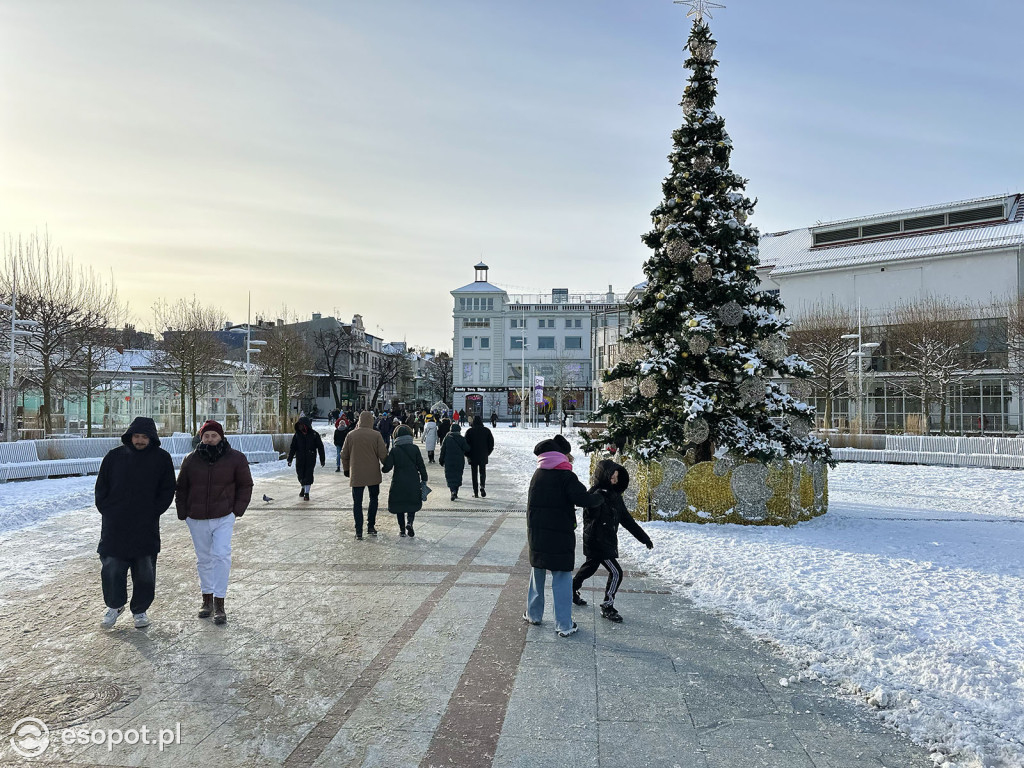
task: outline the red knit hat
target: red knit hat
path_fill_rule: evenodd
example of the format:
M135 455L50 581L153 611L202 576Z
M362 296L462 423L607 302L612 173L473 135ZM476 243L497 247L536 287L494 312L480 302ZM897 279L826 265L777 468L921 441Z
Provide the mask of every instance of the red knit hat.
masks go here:
M217 432L223 439L224 433L222 425L218 422L214 420L208 420L200 427L199 434L202 438L203 432L211 430Z

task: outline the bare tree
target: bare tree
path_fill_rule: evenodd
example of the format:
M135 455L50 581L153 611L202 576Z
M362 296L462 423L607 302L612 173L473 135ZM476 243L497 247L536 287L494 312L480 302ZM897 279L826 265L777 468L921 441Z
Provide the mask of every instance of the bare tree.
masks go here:
M791 350L803 358L814 369L814 373L807 381L824 401L823 416L825 428L831 428L835 400L842 395L847 386L847 374L850 361L850 341L840 338L857 328L857 317L855 311L834 302L816 303L801 313L789 331Z
M407 376L410 365L404 353L394 352L390 353L383 353L376 358L377 366L373 373L375 381L375 386L368 405L372 410L384 391L392 384L397 385Z
M41 416L45 432L52 432L55 406L59 399L72 392L87 354L81 345L82 338L117 321L121 307L114 286L103 281L91 269L75 267L73 260L52 243L48 233L5 242L5 257L0 280L0 292L10 295L16 269L18 286L18 313L20 317L37 322L33 334L25 338L25 351L30 360L29 380L40 388L42 395Z
M157 302L153 308L157 327L163 329L163 338L154 361L156 367L164 371L174 381L181 408L182 420L182 431L194 433L198 430L197 405L201 396L207 392L211 375L225 369L226 347L214 334L223 327L225 316L221 309L211 306L203 306L194 296L191 300L179 299L172 304ZM191 414L191 430L189 430L187 416ZM191 411L186 406L191 401Z
M424 375L431 393L431 397L450 405L453 392L454 372L452 357L446 352L440 352L430 360L426 361L424 369Z
M311 377L310 372L314 365L315 358L304 334L292 326L279 326L266 332L263 339L267 342L261 353L260 362L267 375L277 380L279 394L278 413L280 431L287 431L289 424L289 404L293 398L302 398L308 395Z
M971 348L975 335L972 320L979 314L976 307L940 297L925 297L899 304L892 309L887 317L888 335L886 344L889 357L889 369L901 373L890 380L891 384L920 401L922 426L926 435L930 430L930 414L933 404L940 409L939 432L945 432L949 397L952 385L975 372L979 366L971 358Z
M351 371L351 354L355 345L355 337L344 327L340 325L336 328L312 330L309 335L310 344L315 351L314 370L327 376L336 407L342 408L342 398L340 383L347 366Z
M120 345L121 332L114 328L83 329L78 341L82 354L81 366L77 371L78 388L86 400L87 437L93 437L93 397L96 392L109 386L120 374L124 367L123 349ZM120 319L115 319L113 323L118 324Z

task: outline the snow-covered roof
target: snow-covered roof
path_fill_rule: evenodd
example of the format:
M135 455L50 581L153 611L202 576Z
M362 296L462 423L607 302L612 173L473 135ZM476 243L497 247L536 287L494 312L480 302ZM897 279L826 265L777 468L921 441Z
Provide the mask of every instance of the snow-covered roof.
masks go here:
M759 243L760 266L774 276L883 263L890 263L976 251L1024 246L1024 221L1021 216L1023 202L1019 202L1012 219L977 225L967 225L913 234L904 232L885 237L814 247L814 234L824 227L859 224L884 218L895 219L963 206L967 204L1001 201L1005 196L981 199L896 212L882 216L865 217L762 236Z
M504 289L499 288L488 282L484 281L476 281L460 288L451 291L452 294L470 292L488 292L505 293Z

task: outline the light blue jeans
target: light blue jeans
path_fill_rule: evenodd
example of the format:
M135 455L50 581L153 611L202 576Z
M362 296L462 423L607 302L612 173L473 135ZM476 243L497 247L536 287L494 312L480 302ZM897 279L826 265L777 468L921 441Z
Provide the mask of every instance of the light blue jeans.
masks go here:
M551 571L551 582L554 606L556 631L569 631L572 627L572 571ZM545 604L545 597L544 593L547 571L541 568L532 568L532 572L529 589L526 615L530 621L539 622L543 619Z
M336 457L336 468L339 469L341 468L341 464L342 446L335 446L337 454Z

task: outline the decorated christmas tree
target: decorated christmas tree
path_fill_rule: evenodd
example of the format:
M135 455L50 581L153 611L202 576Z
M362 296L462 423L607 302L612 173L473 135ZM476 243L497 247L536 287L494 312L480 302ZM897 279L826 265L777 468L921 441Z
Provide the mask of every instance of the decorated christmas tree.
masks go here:
M663 182L663 200L652 213L654 228L642 238L652 252L645 264L646 289L632 308L634 321L620 344L620 360L604 377L604 401L596 417L608 425L598 433L583 435L589 452L614 444L639 461L656 459L669 450L688 455L692 462L728 455L768 462L785 458L831 459L827 445L812 435L813 409L784 391L779 379L804 379L812 370L799 356L787 354L787 321L778 297L758 289L758 231L746 222L755 205L744 193L746 181L730 169L731 141L722 118L714 110L717 92L715 46L705 16L709 7L721 7L704 0L689 0L693 21L685 66L692 72L680 103L686 120L673 134L670 172Z

